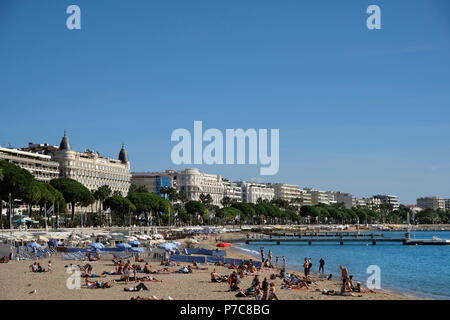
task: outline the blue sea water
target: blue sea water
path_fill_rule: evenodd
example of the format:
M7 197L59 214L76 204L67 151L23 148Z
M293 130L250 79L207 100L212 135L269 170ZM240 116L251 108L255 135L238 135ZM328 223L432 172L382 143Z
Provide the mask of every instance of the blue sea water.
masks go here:
M286 256L288 269L303 270L302 266L305 257L312 258L312 271L317 273L320 258L325 259L325 274L333 274L334 279L340 279L339 265L345 265L351 274L364 286L371 273L367 273L368 266L373 265L379 266L381 271L381 289L418 297L437 299L450 299L450 245L444 246L423 245L415 246L406 246L399 243L378 243L372 246L369 240L367 244L361 243L346 243L342 246L337 243L313 243L309 245L305 243L291 243L278 245L269 243L250 244L240 243L236 244L236 248L246 251L256 257L260 257L259 251L261 246L265 248L265 252L272 251L273 256ZM430 239L434 236L444 239L450 239L450 231L419 231L411 234L411 238L422 239ZM387 237L403 237L405 232L382 232Z

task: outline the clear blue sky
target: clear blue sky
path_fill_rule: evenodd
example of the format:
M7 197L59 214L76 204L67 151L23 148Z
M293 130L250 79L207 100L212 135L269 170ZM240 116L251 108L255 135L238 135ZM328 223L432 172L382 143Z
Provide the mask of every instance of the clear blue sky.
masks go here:
M94 1L78 0L0 0L0 144L21 147L32 141L59 144L63 131L67 129L73 148L80 150L90 148L116 158L123 141L126 145L134 171L152 171L181 168L170 163L171 133L176 128L193 129L193 120L202 120L204 128L280 128L280 170L276 176L259 177L259 166L199 166L205 172L220 173L231 179L259 178L263 181L276 181L323 189L350 192L361 197L381 193L398 194L402 203L414 203L417 196L432 195L450 197L450 2L446 0L347 1L251 0ZM82 31L69 31L66 27L66 7L78 3L82 12ZM382 12L382 29L374 31L366 29L366 8L371 4L380 5Z

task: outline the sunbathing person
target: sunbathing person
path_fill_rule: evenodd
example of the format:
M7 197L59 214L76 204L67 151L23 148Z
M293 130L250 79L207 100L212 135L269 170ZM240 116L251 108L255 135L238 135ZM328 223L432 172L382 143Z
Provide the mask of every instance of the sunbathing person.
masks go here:
M146 277L142 277L138 278L140 277L137 278L137 282L162 282L162 280L158 280L155 278L151 276L144 276Z
M0 263L8 263L9 261L8 257L6 256L4 256L0 259Z
M117 258L118 257L114 255L112 261L114 265L119 265L120 264L120 260Z
M85 278L85 282L86 286L90 289L107 288L111 288L112 286L113 285L108 282L92 281L87 278Z
M147 261L139 257L141 256L138 254L135 256L135 262L147 262Z
M212 273L211 271L211 282L221 282L221 278L219 274L215 271L217 270L215 268Z
M29 266L29 270L32 272L37 272L37 263L35 262Z
M201 270L208 270L208 268L206 267L200 268L195 260L192 260L193 266L192 268L194 269Z
M371 289L367 288L366 289L362 288L361 284L358 282L355 288L353 288L353 292L364 293L377 293L377 292Z
M146 291L148 291L149 290L147 286L146 287L144 283L140 283L136 286L124 288L124 291L132 292L139 291L142 289Z
M89 253L87 253L86 256L88 260L88 261L93 262L91 261L96 261L100 260L99 255L98 253L98 257L95 257L93 256Z
M133 297L129 300L165 300L162 298L158 298L154 296L150 297L139 297L139 296L135 298Z

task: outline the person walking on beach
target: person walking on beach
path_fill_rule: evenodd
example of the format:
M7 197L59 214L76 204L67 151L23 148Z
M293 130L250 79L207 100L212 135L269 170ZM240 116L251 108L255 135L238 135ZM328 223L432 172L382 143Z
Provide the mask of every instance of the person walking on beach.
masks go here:
M323 258L321 258L319 262L320 266L319 264L319 273L324 273L324 266L325 262Z
M307 257L305 257L305 261L303 266L304 268L304 274L306 278L308 275L308 269L309 263Z
M264 263L264 259L265 261L264 256L264 247L261 247L260 249L261 255L261 259L262 263Z

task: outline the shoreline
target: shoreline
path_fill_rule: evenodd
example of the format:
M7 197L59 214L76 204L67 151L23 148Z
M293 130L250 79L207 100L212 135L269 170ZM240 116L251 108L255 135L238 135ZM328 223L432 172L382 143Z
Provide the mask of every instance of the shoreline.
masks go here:
M135 286L134 281L127 285L123 282L115 283L119 276L108 276L94 280L114 282L114 286L109 289L101 289L93 290L85 288L83 278L81 289L69 290L66 285L69 274L67 274L64 266L72 263L76 265L80 261L67 260L52 257L38 260L43 266L47 268L47 260L52 260L53 271L49 273L35 273L29 272L28 267L33 261L14 261L4 264L0 264L0 300L44 300L48 299L61 300L128 300L133 297L150 297L155 296L166 300L169 296L175 300L229 300L242 301L255 300L255 297L245 297L239 298L235 296L236 292L230 292L228 283L211 283L210 274L214 268L220 275L227 275L231 273L230 269L209 264L200 265L208 270L196 270L191 274L179 274L173 273L152 275L161 283L145 282L150 290L137 292L123 292L126 286ZM416 300L421 298L408 296L389 291L377 291L377 293L358 294L354 296L330 296L321 294L322 289L340 291L340 281L330 281L320 278L312 274L313 283L310 291L303 291L280 289L282 282L278 277L274 280L269 280L270 274L279 273L277 269L257 271L261 281L265 277L271 282L275 282L277 294L281 300ZM223 248L227 253L228 258L260 260L238 247ZM94 273L100 274L104 271L112 271L114 267L109 259L92 263ZM202 240L202 236L194 236L200 243L196 246L215 249L217 243L214 236L208 236L206 240ZM241 279L240 288L245 290L250 286L253 276L249 275ZM225 240L230 237L243 235L236 232L217 236L218 240ZM191 263L182 263L175 267L169 267L170 271L175 271ZM162 268L159 262L150 262L152 269L157 270ZM301 272L288 268L287 273L303 274ZM34 289L38 291L35 295L30 293ZM185 238L177 241L184 242ZM140 272L139 276L146 276Z

